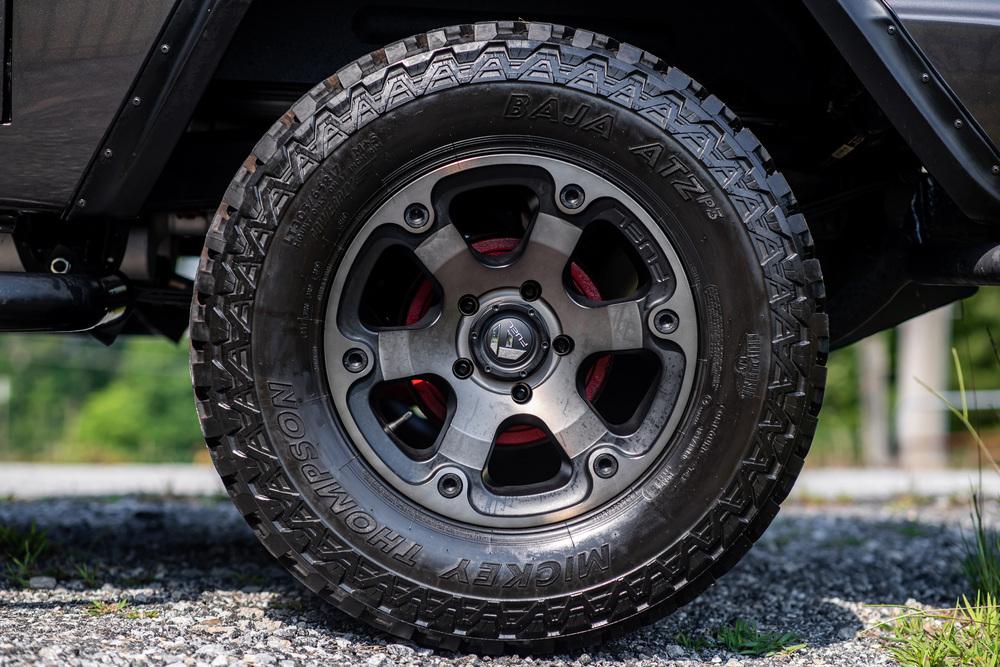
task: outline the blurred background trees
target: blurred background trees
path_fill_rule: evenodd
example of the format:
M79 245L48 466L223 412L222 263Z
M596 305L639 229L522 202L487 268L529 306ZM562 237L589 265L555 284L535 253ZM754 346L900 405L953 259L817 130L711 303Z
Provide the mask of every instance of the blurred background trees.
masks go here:
M186 340L177 345L162 339L138 337L123 339L108 348L87 337L63 336L9 336L0 336L0 378L7 377L10 393L5 405L0 399L0 457L5 459L80 462L187 462L207 458L193 405L193 394L188 370Z
M87 462L179 462L208 461L197 421L187 365L187 340L177 344L154 338L126 338L107 348L86 336L0 336L0 460ZM899 368L898 329L831 354L827 390L820 423L808 465L887 465L898 461L900 407L897 399L904 382L913 382L914 369ZM991 327L1000 337L1000 289L982 289L975 297L950 308L946 325L963 364L973 406L977 423L987 443L1000 451L1000 417L990 402L1000 403L1000 369L989 333ZM942 414L944 462L954 465L974 465L977 454L961 427ZM920 342L916 350L945 365L941 389L955 389L947 339L942 343ZM941 410L937 400L922 388L917 396L933 409ZM880 365L885 376L882 382L877 378Z

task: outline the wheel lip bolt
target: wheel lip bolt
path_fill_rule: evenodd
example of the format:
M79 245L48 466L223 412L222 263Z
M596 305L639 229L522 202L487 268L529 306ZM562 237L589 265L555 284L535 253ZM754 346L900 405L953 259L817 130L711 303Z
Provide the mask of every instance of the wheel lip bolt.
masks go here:
M524 404L531 400L532 394L531 388L527 383L519 382L512 387L511 392L511 397L514 402L520 404Z
M464 485L460 476L454 473L446 473L439 478L437 485L438 492L445 498L452 499L461 494Z
M653 324L656 331L663 335L669 335L675 333L679 327L679 316L672 310L668 309L664 309L654 314L653 319Z
M557 336L552 340L551 348L558 356L564 356L572 352L575 346L573 339L567 335L564 334Z
M520 287L519 292L521 297L524 301L531 302L540 298L542 291L542 287L537 281L531 280L526 280Z
M361 348L355 347L346 351L343 357L343 363L344 367L348 372L355 373L361 373L369 366L369 360L367 352Z
M479 301L473 294L466 294L458 299L458 306L459 310L463 315L468 316L474 315L478 311L480 306Z
M411 228L416 229L420 229L426 226L430 220L429 210L423 204L417 203L411 203L404 209L403 218L406 225Z
M603 479L608 479L612 477L618 472L619 466L617 459L611 453L603 453L594 458L593 466L594 474Z
M452 370L455 376L460 379L466 379L472 375L474 368L473 363L468 358L459 358L454 362Z
M580 208L586 202L586 194L582 187L575 183L569 183L560 190L559 197L560 203L566 208L572 210Z

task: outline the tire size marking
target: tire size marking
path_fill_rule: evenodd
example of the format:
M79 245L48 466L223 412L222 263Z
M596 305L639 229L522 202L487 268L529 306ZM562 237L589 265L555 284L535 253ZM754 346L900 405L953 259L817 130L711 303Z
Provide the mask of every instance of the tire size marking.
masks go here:
M610 566L610 545L606 543L598 548L567 556L564 561L548 560L537 563L508 563L486 562L473 566L471 560L463 558L456 565L439 573L440 580L483 587L525 588L531 585L536 588L547 587L559 581L571 582L575 579L581 581L608 570Z
M415 559L423 547L386 526L379 523L371 514L360 509L359 505L335 479L333 474L318 462L316 447L305 438L305 424L298 412L299 402L296 397L292 385L282 382L268 381L267 385L271 404L280 411L276 418L276 426L289 441L288 450L293 459L300 463L299 469L315 495L323 499L327 507L351 532L364 537L366 542L402 564L412 567L416 564Z
M615 115L610 113L596 115L589 104L581 103L572 108L560 107L559 97L549 96L539 102L527 93L516 92L510 95L503 114L504 118L513 119L523 118L547 121L581 129L588 132L592 132L605 139L609 139L614 127Z
M383 150L383 142L376 134L372 133L363 138L350 151L347 162L344 166L324 164L316 177L318 181L301 204L289 222L282 239L287 244L299 248L314 242L339 239L349 218L339 210L344 200L352 193L369 162ZM331 228L327 220L332 210L341 214ZM304 170L304 165L291 165L292 169Z
M761 371L761 359L762 343L760 334L752 332L747 332L744 340L741 344L735 368L739 381L738 393L741 399L754 398L757 394Z
M721 297L718 287L713 284L707 284L703 291L705 306L705 312L709 337L707 356L710 370L711 384L713 391L718 391L721 385L724 350L724 321L721 304Z
M642 487L642 494L646 501L653 503L665 490L685 484L689 481L691 475L703 465L706 458L712 455L711 450L717 438L726 409L724 404L716 402L711 394L704 394L699 401L695 415L691 421L693 428L689 431L690 437L680 455L680 463L676 466L665 466Z
M725 215L713 197L698 177L687 167L676 153L668 152L662 144L654 142L630 147L629 151L639 157L642 164L650 171L657 174L669 183L685 201L695 201L701 206L706 217L710 220L720 220Z

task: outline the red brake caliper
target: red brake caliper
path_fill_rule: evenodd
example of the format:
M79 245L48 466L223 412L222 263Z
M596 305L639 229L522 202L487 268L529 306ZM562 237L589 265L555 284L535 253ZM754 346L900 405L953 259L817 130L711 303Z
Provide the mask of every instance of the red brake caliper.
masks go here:
M443 420L446 413L446 401L440 390L431 382L414 377L410 382L424 409L437 418ZM536 427L525 425L514 425L497 436L496 445L524 445L546 439L546 434ZM433 282L426 278L419 285L407 310L406 325L412 325L419 321L429 309L433 298ZM612 355L604 355L595 362L588 371L585 386L585 396L592 402L606 379ZM495 256L512 252L521 240L514 238L499 238L480 241L472 244L473 249L482 255ZM583 296L592 301L601 301L601 295L593 281L576 263L570 263L570 277L574 286Z

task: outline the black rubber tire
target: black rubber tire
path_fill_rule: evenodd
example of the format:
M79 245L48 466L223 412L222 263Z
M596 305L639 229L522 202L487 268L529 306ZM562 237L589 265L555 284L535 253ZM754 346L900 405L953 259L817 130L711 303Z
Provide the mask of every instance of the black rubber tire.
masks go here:
M301 582L340 609L389 633L436 647L485 653L565 651L596 643L668 613L697 595L737 562L770 523L795 480L815 429L825 377L828 321L822 311L823 286L809 233L788 186L752 133L722 103L681 72L637 48L591 32L538 23L502 22L450 27L406 39L352 63L310 91L261 140L234 179L208 233L191 310L191 367L200 417L213 460L233 500L264 544ZM344 435L328 397L322 357L322 318L330 277L349 236L386 190L436 161L488 150L498 142L528 146L587 163L621 181L664 219L692 280L701 321L699 368L691 400L673 443L641 481L601 510L556 526L522 531L497 531L456 524L412 506L370 470Z

